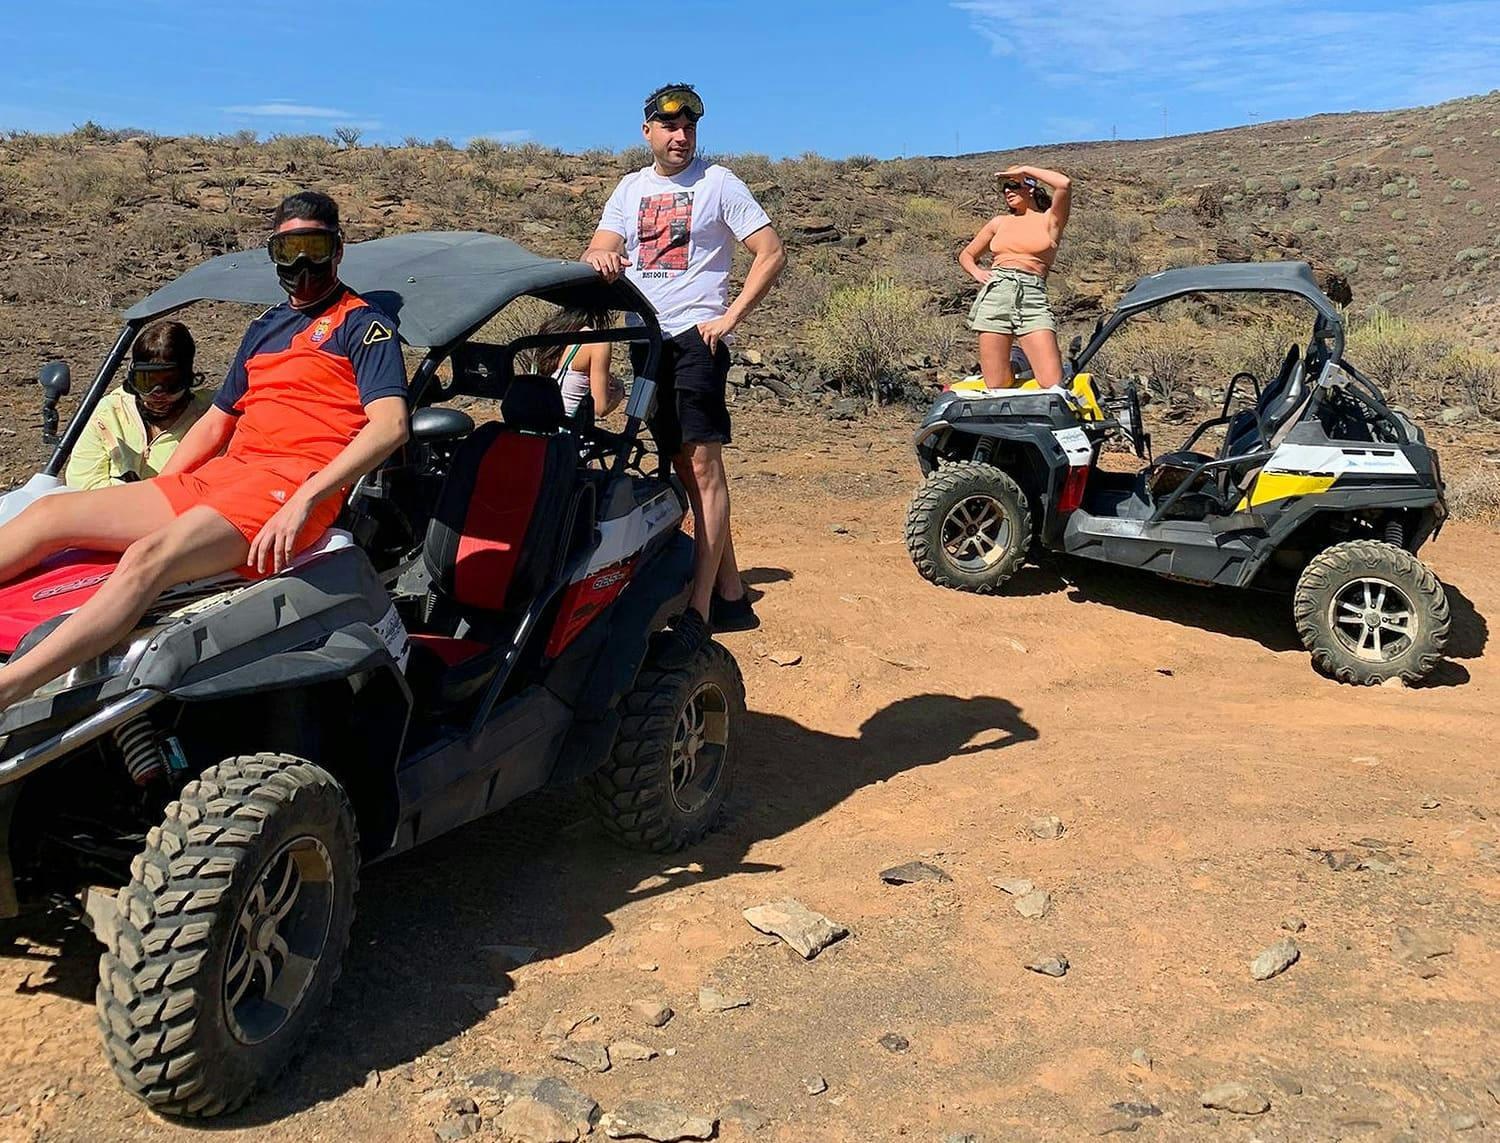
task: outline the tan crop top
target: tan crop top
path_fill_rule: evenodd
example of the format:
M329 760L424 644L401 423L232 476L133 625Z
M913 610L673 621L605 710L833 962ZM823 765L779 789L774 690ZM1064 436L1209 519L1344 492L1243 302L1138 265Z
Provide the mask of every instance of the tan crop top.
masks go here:
M1028 211L1021 215L1004 215L999 217L989 248L993 256L992 266L1022 270L1045 277L1055 260L1058 248L1058 238L1053 229L1050 213L1035 211Z

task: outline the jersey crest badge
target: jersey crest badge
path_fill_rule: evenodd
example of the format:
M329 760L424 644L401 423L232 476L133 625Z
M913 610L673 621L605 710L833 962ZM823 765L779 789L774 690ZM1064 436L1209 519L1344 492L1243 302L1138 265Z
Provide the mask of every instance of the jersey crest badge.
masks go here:
M331 331L333 323L332 318L324 316L315 323L309 336L310 342L315 345L319 344L326 339Z

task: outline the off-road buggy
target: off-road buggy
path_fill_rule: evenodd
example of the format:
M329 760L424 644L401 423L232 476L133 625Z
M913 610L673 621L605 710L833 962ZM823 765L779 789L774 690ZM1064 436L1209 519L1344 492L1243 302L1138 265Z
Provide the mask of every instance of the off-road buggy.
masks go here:
M910 555L921 574L938 585L982 593L995 592L1039 548L1201 583L1290 591L1296 629L1318 668L1342 682L1368 684L1398 677L1412 683L1428 675L1439 663L1450 623L1443 585L1413 554L1440 529L1447 513L1437 455L1412 420L1388 404L1379 387L1344 357L1344 321L1304 263L1215 264L1165 271L1138 280L1098 324L1087 345L1072 345L1070 382L1057 388L958 386L935 400L916 435L915 448L925 479L911 502L905 532ZM1290 346L1275 378L1241 372L1228 379L1217 415L1197 426L1179 449L1152 459L1134 383L1117 393L1089 373L1089 364L1121 324L1175 298L1230 292L1266 292L1301 297L1316 311L1308 343ZM1123 439L1146 465L1137 472L1114 472L1100 466L1101 453L1110 439ZM1199 451L1206 440L1219 441L1214 452Z
M361 865L414 847L550 783L586 781L605 830L627 844L662 852L696 841L713 824L731 784L730 734L744 707L736 663L713 642L683 669L664 669L652 660L651 637L686 600L692 543L679 529L685 497L639 438L653 401L661 334L650 304L625 280L608 285L586 265L540 258L501 237L433 232L349 245L342 277L395 318L404 343L426 352L413 374L410 446L354 488L339 527L284 573L253 582L230 576L169 591L126 641L7 710L0 732L0 915L15 916L20 900L86 887L87 915L105 945L96 1000L106 1051L125 1087L168 1115L213 1115L233 1108L276 1073L329 998L347 945ZM201 299L269 305L282 297L266 254L256 251L215 258L136 304L44 471L7 499L3 512L54 488L69 450L143 324ZM649 349L620 434L595 427L589 407L567 418L553 380L514 372L516 353L568 340L646 342ZM115 556L70 552L0 589L0 651L20 655L109 576ZM638 314L636 326L484 344L472 339L495 313L522 294L565 305ZM500 402L500 419L480 423L448 402L462 396ZM50 428L67 378L57 367L45 371Z

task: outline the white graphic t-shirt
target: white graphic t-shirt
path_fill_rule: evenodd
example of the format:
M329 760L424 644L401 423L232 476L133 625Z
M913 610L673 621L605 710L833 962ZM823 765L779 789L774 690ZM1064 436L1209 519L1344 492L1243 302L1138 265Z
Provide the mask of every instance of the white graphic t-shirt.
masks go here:
M652 165L624 177L606 202L599 228L623 236L629 263L626 275L656 308L663 332L670 337L697 324L722 317L728 306L728 281L735 244L771 223L769 218L742 181L725 167L695 159L683 172L669 177L658 174Z

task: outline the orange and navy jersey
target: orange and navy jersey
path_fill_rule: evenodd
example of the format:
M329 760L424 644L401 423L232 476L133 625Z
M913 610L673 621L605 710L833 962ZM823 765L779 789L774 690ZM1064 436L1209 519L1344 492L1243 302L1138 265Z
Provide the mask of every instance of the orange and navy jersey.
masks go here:
M308 312L284 303L268 310L250 325L214 405L239 418L226 454L247 461L278 461L305 477L329 464L368 422L365 407L378 398L407 395L405 368L393 320L346 287L328 302Z

